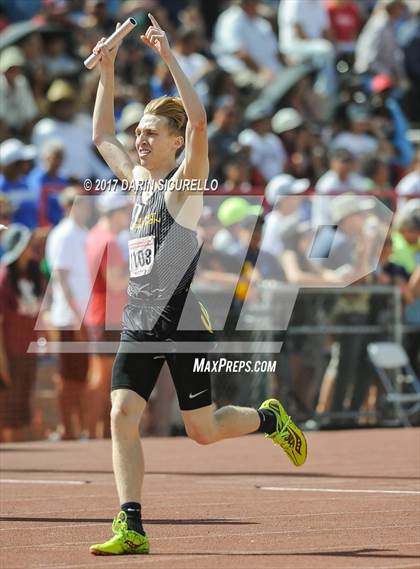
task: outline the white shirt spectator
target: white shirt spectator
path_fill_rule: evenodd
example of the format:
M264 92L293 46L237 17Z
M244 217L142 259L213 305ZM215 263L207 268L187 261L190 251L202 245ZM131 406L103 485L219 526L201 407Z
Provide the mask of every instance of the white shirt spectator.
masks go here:
M232 6L220 14L215 26L214 41L212 49L220 66L230 73L237 73L248 68L245 63L234 55L238 50L246 50L250 56L259 67L267 68L277 74L282 67L278 59L278 47L275 35L268 21L260 17L250 17L238 6Z
M263 234L260 249L265 251L279 258L282 253L284 248L283 241L283 235L288 229L299 222L301 218L300 211L289 215L284 215L276 209L266 215L263 227Z
M342 181L334 170L329 170L319 179L315 187L316 192L316 196L312 203L312 224L315 228L320 225L331 225L332 223L330 212L330 205L335 195L349 192L354 193L364 193L366 186L366 181L363 177L356 173L351 173L345 181ZM335 194L327 197L317 197L330 193L330 192Z
M16 77L14 87L11 87L4 74L0 74L0 119L9 126L18 129L22 127L27 122L31 121L37 117L38 113L38 108L34 98L29 84L26 78L22 75Z
M328 15L323 0L281 0L279 8L279 18L280 42L281 50L287 52L293 47L294 42L300 40L296 33L295 26L299 25L308 39L318 39L323 37L323 34L330 26Z
M201 78L203 74L209 65L209 61L206 57L199 53L192 53L191 55L187 55L176 53L176 58L181 68L185 74L192 83L196 83L197 80Z
M204 74L211 69L211 63L206 57L199 53L193 53L189 55L175 53L176 58L181 68L195 87L195 89L204 105L207 106L209 102L208 84L201 79L206 75Z
M84 315L90 298L91 288L91 283L86 253L86 244L88 233L87 229L80 227L71 218L65 218L49 234L46 246L46 259L52 271L53 278L52 283L52 301L50 317L53 325L60 328L74 326L78 329L78 323L74 323L74 314L67 302L60 284L54 278L54 271L59 269L68 271L68 281L72 296L76 301L81 314Z
M287 157L283 146L278 136L271 133L261 135L249 128L241 132L238 138L240 145L250 147L250 156L252 164L259 169L266 181L270 181L275 176L282 173Z
M60 175L67 178L72 177L83 180L92 176L99 178L104 177L104 174L109 172L95 155L92 148L92 129L91 122L86 119L84 115L79 115L71 122L65 122L50 118L43 118L36 124L33 130L32 143L38 147L42 147L43 143L52 138L60 140L64 146L64 160L59 172Z
M398 209L409 199L420 197L420 171L414 170L401 179L396 188L396 192L399 198L398 201Z
M367 134L359 134L346 131L339 134L332 140L331 149L344 148L350 152L356 157L359 158L370 154L374 154L377 152L379 144L376 138Z
M395 22L394 23L385 11L374 11L359 36L356 43L355 61L354 68L356 73L387 74L397 83L405 78L404 63L404 55L397 41L397 36Z

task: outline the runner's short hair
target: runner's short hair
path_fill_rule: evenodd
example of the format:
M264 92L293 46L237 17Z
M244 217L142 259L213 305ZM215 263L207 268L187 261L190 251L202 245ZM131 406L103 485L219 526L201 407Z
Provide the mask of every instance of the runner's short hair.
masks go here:
M170 130L176 135L185 137L185 132L187 121L187 116L182 101L180 97L163 96L152 100L147 104L144 110L144 114L147 113L166 117L168 120Z

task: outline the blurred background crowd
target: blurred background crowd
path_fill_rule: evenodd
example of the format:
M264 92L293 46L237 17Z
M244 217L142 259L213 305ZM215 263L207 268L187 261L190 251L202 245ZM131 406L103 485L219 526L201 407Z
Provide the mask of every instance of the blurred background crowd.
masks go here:
M245 300L252 302L248 317L251 338L282 340L282 352L263 356L279 361L275 374L217 374L214 379L216 403L258 404L260 396L280 395L301 421L329 414L332 426L349 416L353 425L369 421L360 411L378 411L383 390L365 349L373 340L396 339L404 345L414 374L419 375L420 309L420 0L99 0L0 0L0 224L10 227L0 233L0 429L2 440L46 437L69 438L109 436L109 383L113 356L93 347L90 354L71 353L74 341L116 342L127 281L127 236L132 198L117 192L85 192L85 179L104 191L113 175L92 144L92 116L99 70L88 71L82 64L96 43L131 15L139 24L123 43L116 59L115 112L119 140L137 162L134 132L149 99L178 93L165 64L139 40L151 11L167 34L178 61L194 85L208 112L211 180L217 180L217 191L207 192L199 232L204 244L195 286L208 305L219 338L235 339ZM164 367L142 428L146 434L177 434L173 388ZM42 353L44 341L59 341L69 349L59 354ZM290 314L284 308L298 288L302 289ZM352 284L335 295L321 289ZM31 341L38 342L39 354L26 352ZM264 313L266 326L256 326Z

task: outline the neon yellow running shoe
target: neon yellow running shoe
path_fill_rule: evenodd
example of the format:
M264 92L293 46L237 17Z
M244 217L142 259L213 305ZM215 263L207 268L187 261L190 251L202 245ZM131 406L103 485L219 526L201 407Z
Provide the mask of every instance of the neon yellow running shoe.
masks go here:
M286 412L279 401L275 399L268 399L262 403L259 409L267 409L274 413L277 422L275 431L271 434L266 434L265 437L271 439L274 444L281 446L288 456L292 463L296 466L300 466L304 464L307 456L307 445L305 437L301 430L295 425L291 418Z
M95 544L90 547L90 553L97 555L113 555L136 554L145 554L149 553L149 543L147 535L143 535L127 528L127 514L122 510L113 521L112 526L112 530L115 535L109 540L101 544Z

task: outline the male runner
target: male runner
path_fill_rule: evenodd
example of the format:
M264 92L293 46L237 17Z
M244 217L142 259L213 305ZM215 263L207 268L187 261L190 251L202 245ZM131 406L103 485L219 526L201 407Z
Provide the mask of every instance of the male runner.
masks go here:
M202 191L150 191L143 188L137 193L130 226L130 278L128 288L129 301L124 310L121 343L113 366L111 427L113 466L121 510L112 525L114 536L104 543L91 546L91 553L101 555L149 553L149 542L141 521L141 496L144 467L142 448L139 433L139 423L165 358L170 368L188 436L200 444L209 444L223 439L260 431L282 447L296 466L302 465L306 458L306 442L302 433L287 415L278 401L271 399L263 403L259 410L228 405L215 411L212 405L210 378L207 372L193 373L193 359L204 355L176 353L141 353L135 346L164 341L169 343L179 340L208 338L211 328L205 308L188 292L199 254L196 230L203 206ZM162 97L148 103L136 130L136 147L140 163L134 164L115 136L113 101L114 64L116 49L109 51L101 39L93 51L101 56L101 73L93 119L93 139L104 159L119 178L130 182L171 180L179 182L195 180L203 185L209 173L206 119L205 111L191 84L179 66L170 48L166 35L153 16L149 15L152 24L141 39L163 59L174 79L180 97ZM202 333L176 330L185 304L185 310L194 321L201 322ZM178 168L176 159L184 148L186 154Z

